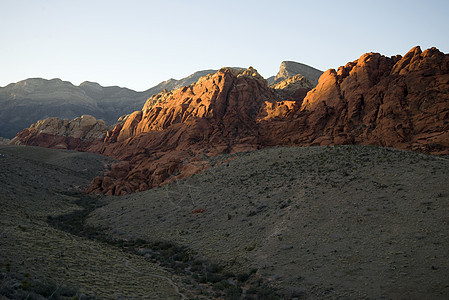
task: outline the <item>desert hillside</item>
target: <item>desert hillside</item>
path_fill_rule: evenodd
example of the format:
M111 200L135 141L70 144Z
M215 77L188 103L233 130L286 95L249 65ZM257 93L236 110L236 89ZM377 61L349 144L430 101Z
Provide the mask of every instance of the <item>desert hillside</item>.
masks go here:
M209 159L210 169L186 179L146 191L124 196L84 196L80 193L95 175L114 161L94 154L30 147L2 146L0 150L1 184L1 244L3 249L0 261L5 282L15 283L13 275L27 282L53 282L47 289L60 285L86 295L108 298L123 295L129 297L149 296L153 299L199 298L206 299L222 296L232 299L233 295L247 299L282 298L328 299L345 298L419 298L445 299L449 294L448 234L449 186L449 161L447 157L369 146L350 146L271 148L258 151L218 156ZM22 284L22 293L30 293L30 287Z
M0 299L48 299L52 296L58 299L106 299L126 297L136 298L149 297L153 299L182 299L168 281L172 276L155 264L136 256L130 256L119 248L110 246L59 230L49 225L52 217L80 211L79 200L92 206L97 203L97 199L82 196L81 189L89 184L90 180L112 162L111 159L93 154L32 147L22 147L0 146Z
M368 146L336 146L332 147L276 148L219 157L210 162L215 167L187 179L147 191L126 196L109 198L109 204L93 212L88 223L108 230L111 235L124 239L165 240L187 246L234 273L258 270L249 280L266 282L287 298L289 292L296 291L300 297L315 299L348 299L352 298L385 299L443 299L449 296L448 230L449 188L449 158Z
M2 146L0 150L1 202L2 290L3 295L26 295L39 292L33 286L44 287L52 293L60 286L68 293L101 298L148 297L152 299L213 298L239 299L406 298L446 299L449 294L448 234L449 186L449 158L368 146L270 148L258 151L220 156L209 159L210 170L151 190L124 196L87 196L80 193L95 175L113 162L109 159L94 154L30 147Z

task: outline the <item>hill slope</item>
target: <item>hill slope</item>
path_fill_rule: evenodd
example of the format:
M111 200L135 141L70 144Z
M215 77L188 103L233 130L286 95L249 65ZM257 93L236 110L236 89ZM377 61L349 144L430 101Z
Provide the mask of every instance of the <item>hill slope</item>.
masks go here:
M49 226L48 219L64 214L80 211L79 201L84 197L81 192L95 175L99 174L113 160L95 154L56 150L35 147L0 146L0 229L1 251L0 259L1 275L0 299L46 299L53 295L63 294L67 292L66 286L74 288L80 292L75 299L93 299L81 295L95 296L101 299L126 297L137 298L149 297L153 299L183 299L169 283L170 275L156 264L135 255L131 255L116 247L93 241ZM98 200L94 197L83 200L95 206ZM8 283L7 278L17 277L24 279L14 282ZM36 297L33 291L38 292L46 298ZM69 299L63 296L59 299Z
M109 234L124 239L162 239L184 245L199 252L234 274L256 270L248 282L266 282L288 298L292 296L314 299L336 299L367 298L372 299L419 298L446 299L449 295L449 263L447 259L449 240L447 232L449 203L449 159L411 152L366 146L336 146L332 147L275 148L218 157L208 162L215 167L189 178L147 191L119 197L112 197L109 204L90 215L89 224L108 229Z
M26 290L31 279L51 279L55 284L50 294L63 285L74 287L84 294L103 298L120 297L167 299L183 299L173 284L189 297L206 299L224 294L223 287L239 285L233 292L248 298L265 295L272 291L283 298L319 299L326 298L416 298L447 299L449 274L447 255L449 237L447 233L449 202L449 161L447 157L440 157L412 152L366 146L304 147L276 148L211 158L208 163L214 167L198 175L147 191L125 196L88 198L91 205L104 204L89 215L90 233L96 231L126 242L127 249L77 236L50 226L48 221L66 213L79 211L80 189L111 160L93 154L29 147L1 146L0 151L0 188L2 253L0 263L9 274L19 274L23 279L19 286ZM177 258L165 271L158 267L160 250L153 245L183 245L189 251L172 253ZM192 275L199 259L185 269L180 269L186 252L214 263L208 266L200 265L212 278L206 279ZM2 292L7 292L7 281L2 283ZM149 241L143 246L139 240Z

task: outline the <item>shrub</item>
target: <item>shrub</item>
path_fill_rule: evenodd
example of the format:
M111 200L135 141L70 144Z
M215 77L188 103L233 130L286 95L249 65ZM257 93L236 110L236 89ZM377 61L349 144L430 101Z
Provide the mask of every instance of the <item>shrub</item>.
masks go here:
M245 273L241 273L237 275L237 279L238 281L243 283L247 281L249 278L249 274Z

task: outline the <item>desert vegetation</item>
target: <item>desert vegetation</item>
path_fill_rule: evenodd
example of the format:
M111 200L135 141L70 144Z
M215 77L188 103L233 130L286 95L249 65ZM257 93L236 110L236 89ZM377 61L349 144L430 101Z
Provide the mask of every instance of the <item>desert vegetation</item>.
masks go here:
M186 179L148 191L125 196L107 198L108 205L90 214L88 225L102 228L110 235L121 239L164 240L188 247L228 271L236 274L256 270L253 278L263 278L267 284L283 297L289 292L301 297L350 297L357 294L361 297L396 297L400 295L433 295L437 298L448 292L443 283L447 276L442 270L446 264L444 247L448 242L444 237L449 190L447 183L448 161L445 157L371 146L337 146L331 147L277 148L210 158L211 169ZM426 283L421 282L425 273ZM189 213L201 209L201 213Z
M56 299L93 298L209 299L214 298L232 299L373 298L430 297L443 300L448 294L447 221L449 190L447 183L449 164L447 157L368 146L351 146L288 148L272 148L254 152L231 154L208 158L212 168L200 174L147 191L124 196L84 195L81 188L113 161L93 154L28 147L2 146L1 150L1 213L0 224L2 293L11 298L52 297Z

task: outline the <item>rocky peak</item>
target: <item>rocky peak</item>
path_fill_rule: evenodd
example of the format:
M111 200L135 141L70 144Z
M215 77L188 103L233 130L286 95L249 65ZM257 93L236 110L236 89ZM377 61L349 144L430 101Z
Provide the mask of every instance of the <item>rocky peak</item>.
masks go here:
M58 86L61 86L65 84L71 84L60 79L54 79L48 80L40 78L30 78L18 82L10 84L4 88L3 87L4 91L9 92L15 95L26 95L31 94L37 92L42 92L42 90L50 88L54 88Z
M87 87L99 88L103 88L99 83L95 82L87 81L82 82L79 86L80 87L86 86Z
M240 68L224 68L219 71L225 72L224 71L225 69L229 70L235 77L246 76L255 78L261 80L265 81L265 79L257 72L258 71L251 66L246 69Z
M239 114L241 119L252 119L258 112L263 101L274 101L277 97L267 86L265 79L253 67L247 69L221 68L218 72L202 77L194 84L171 91L163 91L149 98L141 111L137 111L128 116L125 122L108 134L108 141L122 141L139 133L163 130L175 124L194 122L198 119L206 119L210 122L224 122L225 116L232 114ZM251 95L259 95L252 98Z
M434 47L426 50L422 52L420 47L418 46L413 48L401 59L396 63L391 72L392 74L399 75L405 75L410 72L414 72L419 71L423 72L429 76L437 73L449 71L449 67L447 58L444 54Z
M290 61L283 61L280 66L279 70L276 76L275 76L273 84L275 84L284 79L300 74L308 79L316 85L320 76L323 72L319 70L304 64L296 62Z
M83 90L88 96L94 99L101 99L103 98L105 93L104 90L106 88L102 87L99 83L94 82L84 81L79 86L79 88Z
M319 144L344 141L348 143L372 143L377 145L401 148L416 149L438 153L448 152L449 124L449 55L432 48L422 52L419 47L415 47L404 56L385 57L377 53L364 54L357 60L335 70L328 70L320 78L319 83L305 98L301 107L301 112L310 114L308 124L315 129L315 134L323 131L327 132L326 136L314 141Z
M348 94L360 94L376 85L384 78L390 75L392 68L400 58L395 56L390 58L384 56L378 53L365 53L357 60L348 63L344 66L339 67L338 70L330 69L324 72L319 79L318 84L305 98L302 105L302 109L313 110L321 101L325 101L326 105L330 106L337 105Z

